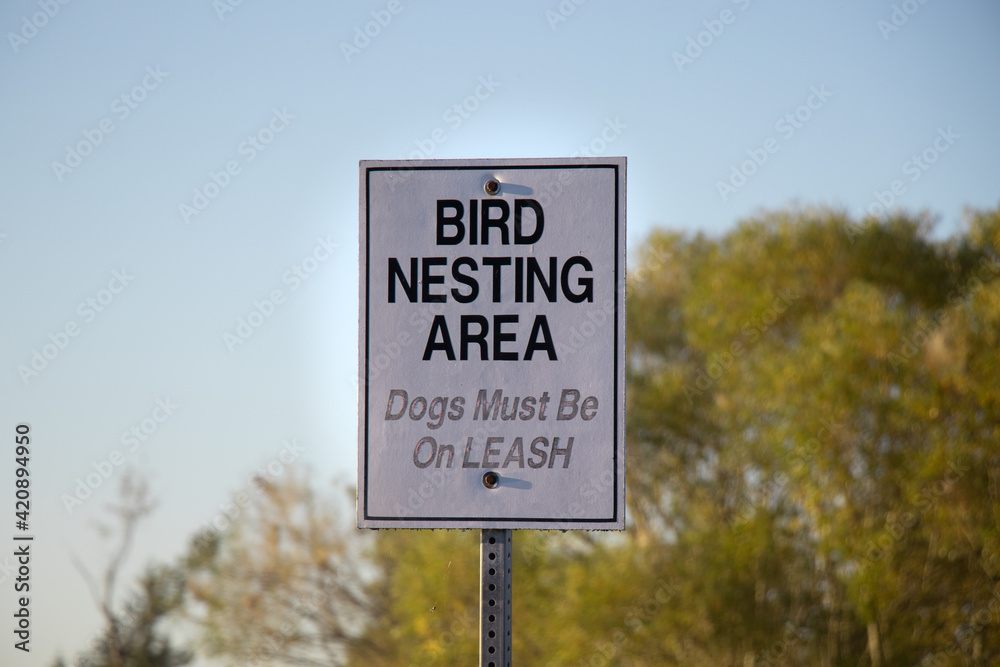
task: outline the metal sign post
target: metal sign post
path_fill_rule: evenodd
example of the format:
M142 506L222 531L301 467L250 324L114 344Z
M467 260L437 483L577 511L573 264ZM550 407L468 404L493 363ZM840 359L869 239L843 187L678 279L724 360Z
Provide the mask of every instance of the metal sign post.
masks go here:
M512 530L498 529L483 529L481 533L480 596L480 667L511 667L512 582Z

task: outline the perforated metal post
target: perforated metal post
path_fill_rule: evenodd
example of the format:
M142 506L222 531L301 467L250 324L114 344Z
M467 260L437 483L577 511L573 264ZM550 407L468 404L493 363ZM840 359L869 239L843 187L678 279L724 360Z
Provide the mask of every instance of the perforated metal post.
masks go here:
M481 561L480 578L481 582L480 649L480 667L511 667L511 594L512 572L512 530L496 529L482 529L481 534Z

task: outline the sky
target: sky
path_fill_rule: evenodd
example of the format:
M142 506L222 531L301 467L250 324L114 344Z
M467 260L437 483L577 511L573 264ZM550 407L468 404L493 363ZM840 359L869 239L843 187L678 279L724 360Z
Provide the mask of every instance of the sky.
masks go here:
M854 216L899 209L936 215L941 237L961 231L964 210L999 205L1000 7L994 0L851 0L835 3L729 0L693 3L590 0L488 3L399 0L329 3L312 0L180 0L158 3L7 0L0 7L0 305L0 493L10 522L1 531L0 614L11 620L15 605L14 535L31 535L31 652L16 651L9 629L0 648L0 664L43 665L81 649L101 624L75 560L96 573L110 549L94 530L128 468L145 475L159 507L140 527L125 573L181 555L190 534L221 516L220 506L245 489L252 474L285 475L288 465L308 465L317 485L335 479L354 484L357 448L358 166L361 159L627 156L628 251L634 252L654 228L720 235L747 217L783 207L823 205L843 208ZM16 428L30 425L30 518L27 532L14 528Z

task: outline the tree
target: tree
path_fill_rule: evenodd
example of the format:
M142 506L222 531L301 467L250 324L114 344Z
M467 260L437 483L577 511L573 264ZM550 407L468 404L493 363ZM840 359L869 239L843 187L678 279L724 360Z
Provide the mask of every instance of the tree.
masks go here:
M628 282L627 368L628 528L623 535L519 531L515 534L514 651L518 661L542 665L873 665L987 665L1000 661L1000 211L968 212L966 231L944 241L932 238L933 219L924 214L855 221L835 209L794 209L761 214L718 238L656 231L641 248ZM335 510L337 503L320 503L304 478L291 476L274 486L262 485L249 509L228 530L205 537L188 561L189 580L209 649L242 665L272 657L278 664L423 665L468 663L476 659L478 627L478 551L475 531L356 531Z
M116 603L116 594L122 567L132 545L138 525L155 507L149 498L147 484L131 472L126 472L122 478L119 501L109 507L109 512L120 522L120 539L99 581L78 559L74 562L86 581L104 622L104 628L89 649L77 656L74 664L78 667L178 667L190 663L193 657L189 651L175 648L160 627L182 607L186 588L183 569L166 566L149 566L139 580L139 587L120 608ZM112 528L99 523L98 530L106 538L114 532ZM61 658L54 663L56 667L65 667Z
M374 570L362 555L368 542L343 521L337 510L343 502L319 495L309 486L306 475L289 466L287 476L274 483L259 478L240 506L246 509L220 532L209 531L196 535L184 564L191 598L187 613L203 630L203 644L208 655L221 656L238 665L280 664L317 665L344 664L348 649L374 659L382 652L379 644L361 637L364 624L382 612L382 601L369 590Z
M835 211L804 211L769 214L743 224L718 242L662 234L650 239L650 249L675 258L680 268L656 275L633 291L630 306L630 455L643 450L641 472L646 486L665 489L662 496L636 509L677 533L676 555L690 548L698 560L690 581L718 581L711 554L734 555L719 595L702 596L709 629L700 643L733 648L739 635L757 658L786 622L800 628L799 660L845 665L865 653L871 664L910 664L956 647L971 660L987 661L987 636L979 626L976 640L954 647L958 627L976 629L969 614L987 604L995 582L986 572L996 545L996 469L981 466L998 452L996 396L995 295L997 288L997 212L971 213L968 234L941 243L928 240L929 219L900 217L857 225ZM717 531L728 524L739 545ZM738 664L738 650L725 664Z

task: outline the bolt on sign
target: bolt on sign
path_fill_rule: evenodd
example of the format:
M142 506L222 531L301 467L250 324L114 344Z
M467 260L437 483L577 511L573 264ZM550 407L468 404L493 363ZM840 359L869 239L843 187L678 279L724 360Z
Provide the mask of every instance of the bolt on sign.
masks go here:
M598 158L360 161L360 255L358 526L369 528L624 529L624 465L625 157Z

